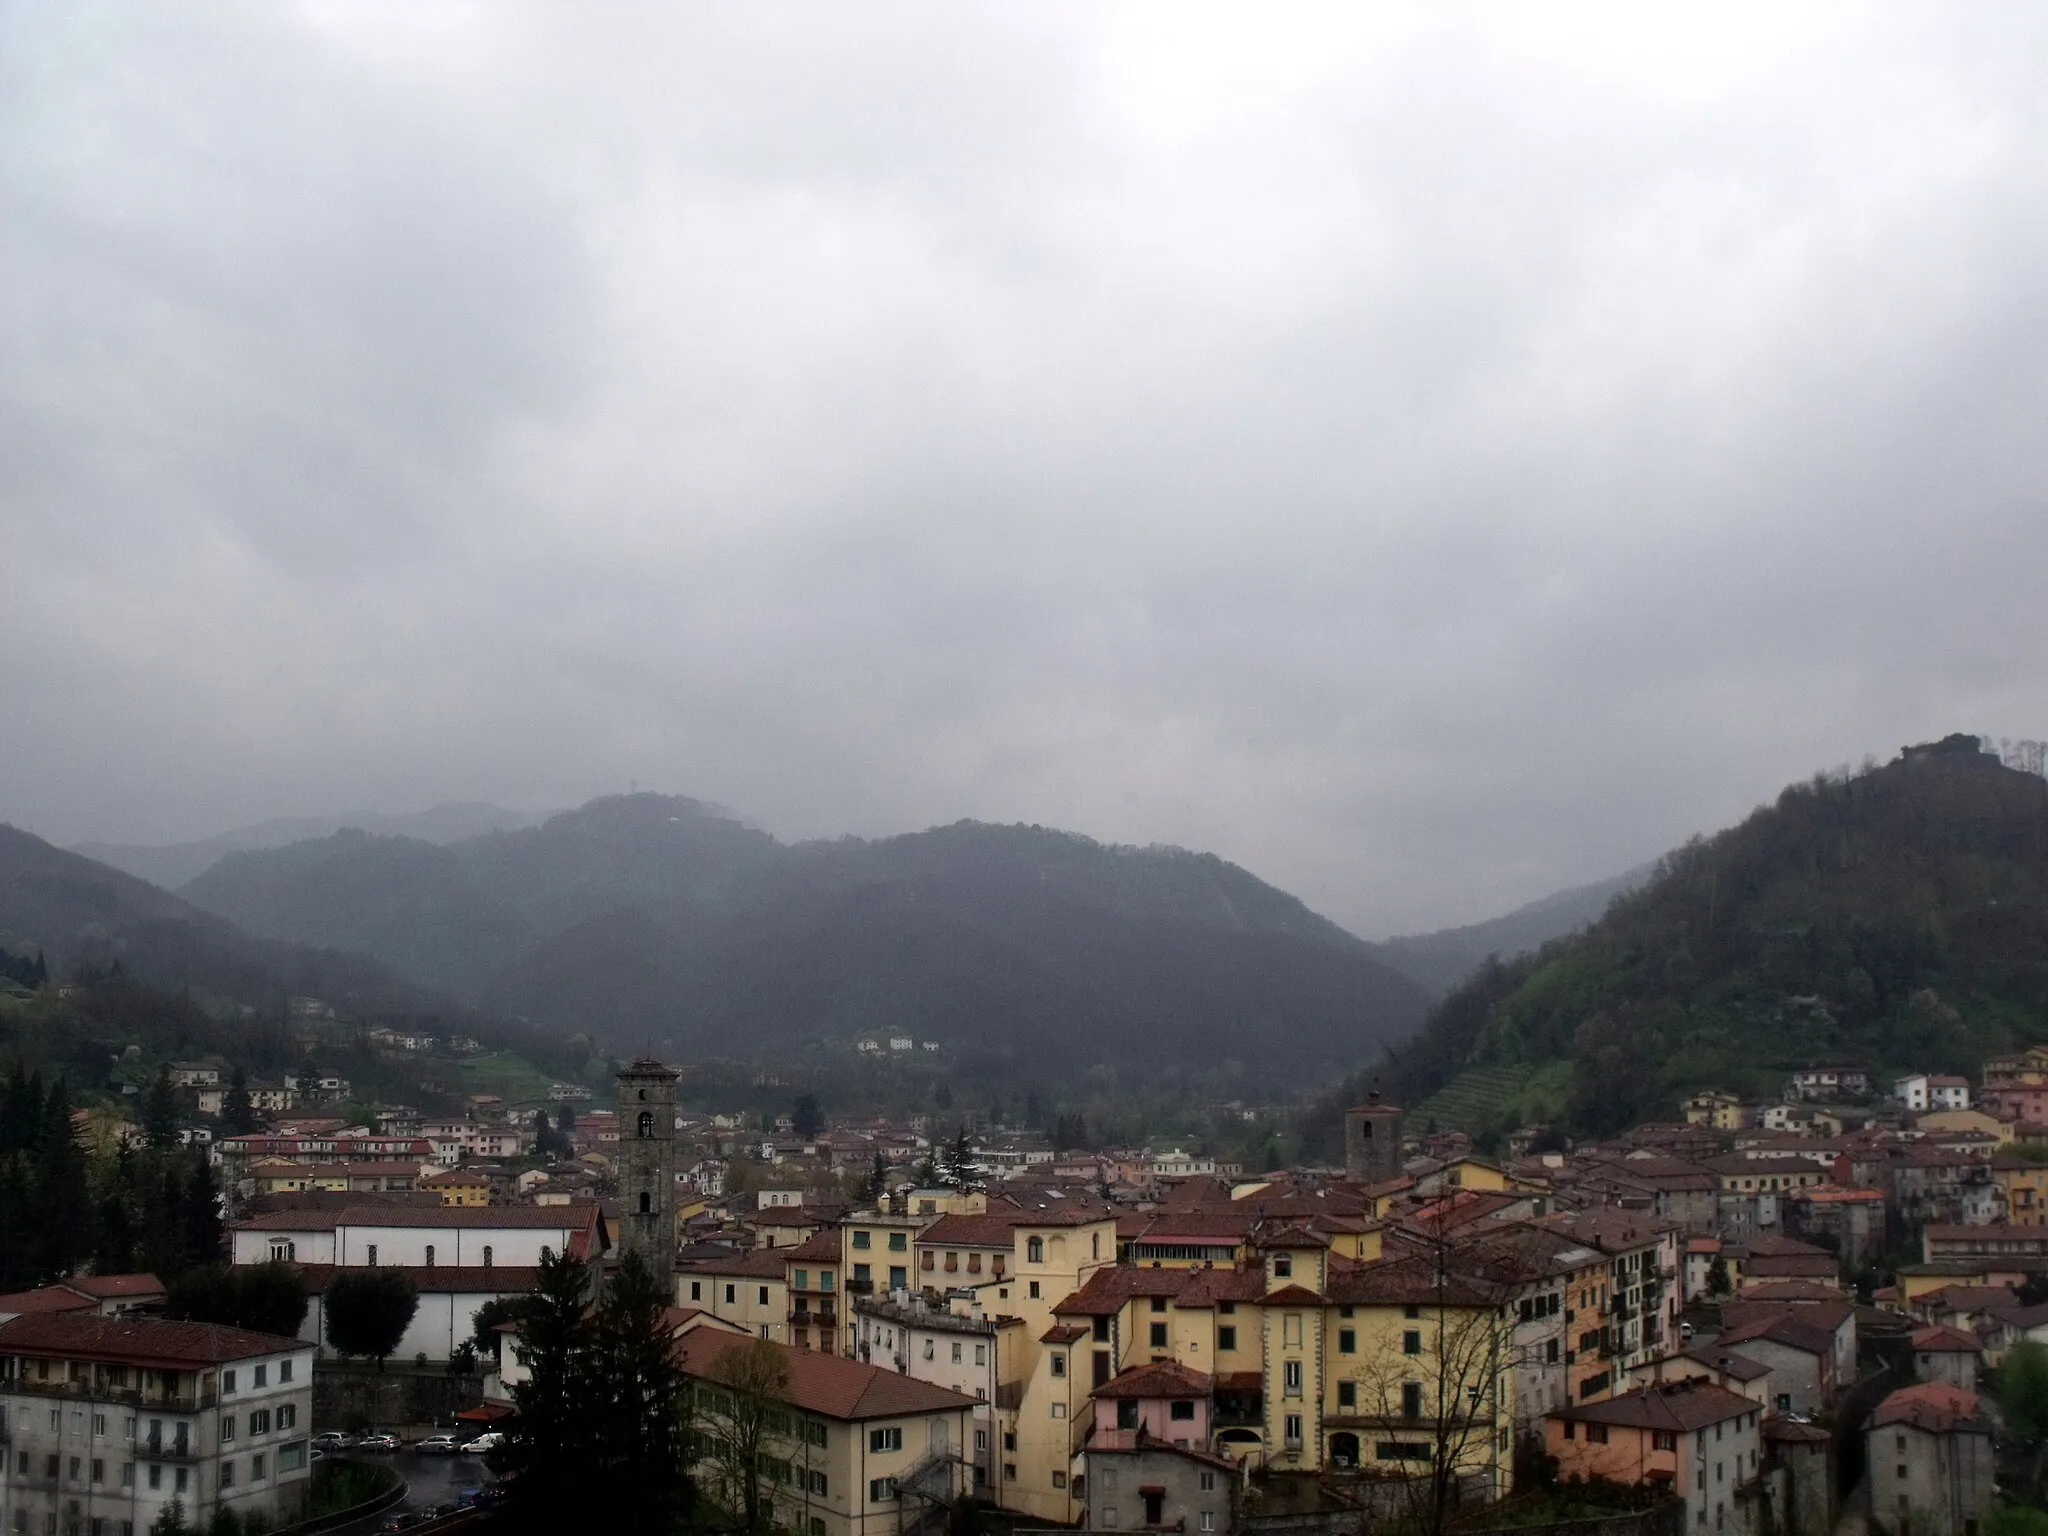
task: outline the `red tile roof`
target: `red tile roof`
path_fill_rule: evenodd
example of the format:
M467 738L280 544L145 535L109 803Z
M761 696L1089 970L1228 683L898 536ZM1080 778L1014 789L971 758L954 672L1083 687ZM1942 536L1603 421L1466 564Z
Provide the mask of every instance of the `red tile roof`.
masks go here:
M1759 1411L1756 1401L1705 1381L1690 1381L1635 1389L1612 1399L1551 1411L1547 1418L1667 1431L1690 1431Z
M1211 1375L1168 1361L1128 1368L1092 1392L1090 1396L1114 1399L1207 1397L1211 1393L1213 1382Z
M992 1210L984 1214L957 1214L941 1216L919 1234L916 1240L923 1247L979 1247L1009 1250L1014 1246L1014 1228L1022 1222L1037 1223L1037 1216L1014 1211L1002 1212Z
M100 1299L115 1299L163 1295L165 1290L163 1283L152 1273L132 1273L72 1277L62 1282L66 1287Z
M76 1292L64 1285L54 1284L22 1292L0 1294L0 1314L33 1314L85 1310L96 1306L94 1299Z
M1981 1354L1981 1345L1973 1336L1945 1326L1935 1325L1918 1330L1911 1335L1911 1345L1916 1352L1940 1353L1946 1352Z
M1872 1429L1900 1423L1933 1433L1945 1433L1958 1430L1987 1433L1990 1427L1979 1419L1979 1400L1976 1394L1945 1383L1936 1382L1907 1387L1890 1394L1879 1405L1872 1418Z
M1774 1316L1764 1317L1726 1330L1714 1341L1716 1345L1734 1346L1753 1340L1762 1340L1816 1355L1832 1355L1835 1341L1833 1329L1802 1319L1804 1309L1788 1308Z
M784 1280L786 1261L795 1250L760 1248L745 1251L728 1258L704 1258L685 1261L676 1266L680 1273L735 1276L758 1279Z
M834 1227L819 1232L792 1248L776 1250L792 1261L816 1263L831 1263L841 1258L841 1243L839 1231Z
M150 1318L106 1317L84 1312L52 1312L20 1316L0 1325L0 1354L8 1354L106 1361L163 1369L185 1369L312 1348L296 1339L203 1323Z
M796 1407L835 1419L858 1420L973 1409L975 1400L902 1374L832 1355L701 1328L685 1336L676 1346L677 1362L686 1374L704 1380L717 1380L717 1361L732 1349L765 1346L779 1354L787 1376L779 1398Z
M1742 1301L1841 1302L1846 1298L1840 1289L1808 1279L1798 1279L1743 1286L1740 1295Z

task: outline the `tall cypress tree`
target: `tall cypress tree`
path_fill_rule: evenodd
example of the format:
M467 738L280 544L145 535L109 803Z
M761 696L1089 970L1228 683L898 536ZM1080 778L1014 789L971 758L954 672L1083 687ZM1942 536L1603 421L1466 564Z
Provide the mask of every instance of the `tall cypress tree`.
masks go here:
M223 1133L231 1135L244 1135L255 1129L255 1119L247 1089L246 1074L241 1066L237 1064L232 1071L230 1085L224 1098L221 1116Z
M41 1222L43 1276L48 1279L67 1273L94 1251L95 1214L90 1195L85 1156L72 1124L70 1100L61 1079L53 1085L44 1101L44 1129L39 1150L38 1211Z
M163 1067L143 1095L142 1122L147 1144L154 1149L167 1149L178 1145L179 1107L168 1069Z
M27 1153L19 1151L0 1153L0 1292L27 1289L40 1279L40 1258L35 1216L36 1193Z
M187 1167L181 1210L181 1250L186 1265L207 1266L222 1262L226 1256L218 1186L211 1164L203 1153L195 1152L185 1160Z
M98 1239L94 1263L96 1272L107 1274L132 1272L135 1268L135 1237L132 1215L139 1203L135 1156L125 1140L118 1145L111 1167L106 1174L106 1188L99 1202Z

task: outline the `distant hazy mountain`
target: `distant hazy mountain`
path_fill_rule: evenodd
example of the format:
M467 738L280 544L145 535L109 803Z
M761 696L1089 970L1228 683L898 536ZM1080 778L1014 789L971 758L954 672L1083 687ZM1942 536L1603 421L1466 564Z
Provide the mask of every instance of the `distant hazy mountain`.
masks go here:
M165 986L267 1008L294 994L374 1009L437 1011L451 1004L366 956L255 937L224 919L122 871L56 847L24 831L0 823L0 946L22 954L40 948L54 980L70 974L80 963L103 968L118 960L127 972Z
M395 815L372 812L349 812L327 816L275 819L228 831L200 841L166 845L84 843L71 850L171 890L198 876L229 853L277 848L351 828L375 834L416 838L429 843L444 844L498 830L512 830L538 824L548 813L520 812L481 802L449 802L421 812Z
M945 1042L949 1051L1015 1060L1051 1077L1111 1061L1165 1070L1238 1062L1263 1077L1357 1063L1418 1028L1430 998L1366 944L1223 859L1181 850L1117 848L1046 828L965 823L892 839L785 844L695 800L639 795L602 799L536 826L447 844L347 832L281 849L233 854L184 888L193 902L274 938L360 948L414 977L495 1009L575 1027L622 1046L669 1041L679 1050L749 1057L803 1041L895 1032Z
M1599 919L1615 897L1637 888L1651 877L1655 866L1646 864L1616 877L1554 893L1524 905L1504 915L1475 924L1386 940L1378 946L1381 958L1438 996L1446 994L1475 973L1490 956L1505 960L1540 948L1544 943L1579 930Z

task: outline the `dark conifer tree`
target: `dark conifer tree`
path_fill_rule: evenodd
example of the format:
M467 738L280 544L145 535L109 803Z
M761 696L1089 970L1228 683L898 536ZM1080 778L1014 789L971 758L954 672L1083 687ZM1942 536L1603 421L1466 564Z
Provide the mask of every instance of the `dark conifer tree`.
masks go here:
M178 1144L180 1114L176 1093L171 1081L168 1069L164 1067L143 1094L142 1123L147 1145L156 1149L168 1149Z
M44 1101L44 1128L39 1149L38 1213L42 1226L42 1268L45 1279L68 1273L94 1251L95 1215L89 1188L85 1155L72 1124L70 1098L61 1080L53 1085Z
M210 1161L201 1153L188 1158L181 1205L181 1246L185 1264L208 1265L221 1262L226 1255L219 1191Z
M18 1151L0 1154L0 1292L27 1289L41 1279L35 1219L35 1191L30 1175L30 1165L26 1154Z
M603 1453L597 1439L601 1428L590 1411L595 1395L595 1331L588 1312L590 1273L583 1263L565 1254L543 1256L535 1289L523 1307L519 1345L528 1367L528 1379L513 1388L522 1433L489 1455L493 1468L506 1478L507 1514L512 1528L536 1530L570 1529L584 1517Z
M131 1214L139 1204L135 1154L125 1141L117 1147L105 1190L99 1202L99 1218L94 1266L97 1272L107 1274L132 1272L135 1268L135 1237Z
M224 1098L221 1117L223 1133L230 1135L244 1135L255 1129L255 1119L249 1097L244 1069L238 1065L233 1069L229 1088Z
M683 1380L673 1358L671 1337L664 1315L673 1293L636 1253L626 1253L596 1312L593 1385L597 1390L594 1414L601 1428L596 1440L607 1461L600 1485L610 1490L614 1519L629 1536L666 1536L688 1516L692 1502L681 1413Z

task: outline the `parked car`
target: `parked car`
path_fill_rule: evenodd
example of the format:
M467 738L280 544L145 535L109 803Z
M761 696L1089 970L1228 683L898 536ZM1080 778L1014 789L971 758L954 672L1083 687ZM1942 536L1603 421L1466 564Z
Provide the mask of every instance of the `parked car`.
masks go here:
M313 1448L330 1452L348 1449L357 1445L356 1438L340 1431L330 1430L315 1434L310 1441Z
M459 1448L455 1437L447 1433L430 1436L415 1443L414 1449L421 1454L455 1454Z
M415 1512L405 1512L389 1518L383 1523L381 1530L386 1533L394 1533L406 1531L425 1522L425 1517Z
M471 1500L472 1506L479 1509L490 1509L500 1506L505 1498L503 1484L489 1484L475 1491L474 1496Z
M400 1449L399 1442L395 1436L383 1433L373 1433L363 1437L358 1444L358 1448L364 1451L383 1452L391 1452Z
M459 1447L464 1454L483 1454L495 1449L504 1443L504 1437L501 1432L487 1431Z

